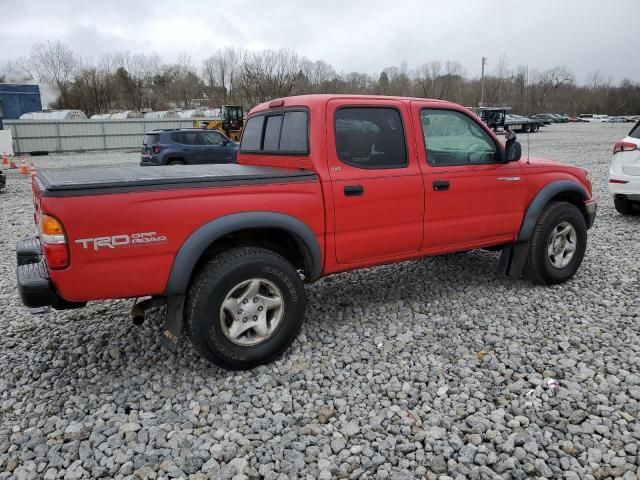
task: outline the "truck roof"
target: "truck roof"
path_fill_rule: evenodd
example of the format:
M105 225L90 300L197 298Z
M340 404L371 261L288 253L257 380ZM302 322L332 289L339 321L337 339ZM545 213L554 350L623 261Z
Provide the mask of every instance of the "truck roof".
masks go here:
M394 96L374 95L335 94L334 94L311 94L286 97L271 100L257 105L250 110L249 115L272 108L277 108L293 106L305 106L312 107L324 104L331 100L349 100L347 99L360 100L366 99L371 100L391 100L403 102L420 101L425 101L444 104L442 105L457 105L455 103L443 100L426 98Z

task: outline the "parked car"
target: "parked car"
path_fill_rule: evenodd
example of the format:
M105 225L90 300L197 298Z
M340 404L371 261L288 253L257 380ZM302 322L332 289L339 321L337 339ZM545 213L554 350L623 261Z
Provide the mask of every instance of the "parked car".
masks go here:
M144 134L140 166L177 165L188 165L214 163L232 163L236 161L239 144L232 141L221 132L209 130L195 129L173 129L169 130L157 130Z
M613 117L609 117L607 121L610 123L633 123L632 119L624 116L611 116Z
M549 125L556 122L555 118L552 115L548 114L535 114L537 115L533 115L529 118L536 120L542 121L545 125Z
M613 195L615 208L620 213L629 215L632 214L640 214L640 122L638 122L625 138L614 145L612 162L610 168L608 185L610 193Z
M23 303L29 307L79 308L89 301L116 298L152 297L134 305L133 316L141 320L147 307L167 305L163 333L168 345L175 349L183 329L201 355L224 368L245 369L270 361L287 349L302 327L307 304L304 283L344 271L479 248L502 250L497 272L517 278L523 273L537 284L557 284L569 280L581 266L587 242L587 230L595 221L596 205L585 169L536 158L521 159L521 146L510 131L504 144L479 118L464 107L440 100L394 97L342 95L310 95L278 99L253 107L245 124L237 164L172 168L114 167L41 170L32 179L37 236L21 240L17 246L17 283Z

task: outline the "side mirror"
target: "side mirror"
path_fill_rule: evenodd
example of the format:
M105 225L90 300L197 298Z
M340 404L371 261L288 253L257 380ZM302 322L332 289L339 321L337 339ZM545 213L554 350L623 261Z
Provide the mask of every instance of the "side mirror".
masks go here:
M223 139L222 144L222 146L225 146L229 144L231 142L227 139Z
M522 152L522 148L520 143L514 139L507 140L505 147L505 161L507 162L516 161L520 160ZM513 136L515 137L515 133Z

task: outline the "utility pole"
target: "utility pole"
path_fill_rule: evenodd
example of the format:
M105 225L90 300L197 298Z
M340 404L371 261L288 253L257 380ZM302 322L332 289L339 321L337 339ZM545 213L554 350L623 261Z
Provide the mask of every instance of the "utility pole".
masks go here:
M481 97L480 106L484 106L484 70L485 66L487 63L487 57L482 57L481 79Z

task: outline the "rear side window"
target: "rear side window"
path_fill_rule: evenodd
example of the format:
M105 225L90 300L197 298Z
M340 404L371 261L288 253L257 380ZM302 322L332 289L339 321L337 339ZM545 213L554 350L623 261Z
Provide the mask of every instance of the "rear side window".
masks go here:
M640 139L640 120L634 127L629 134L629 136L633 138Z
M358 168L377 169L406 167L408 163L405 138L400 113L392 108L364 107L347 107L336 111L334 119L335 123L335 135L337 154L341 161Z
M171 138L175 142L180 144L191 145L200 145L201 143L199 132L193 132L177 132L173 133Z
M278 113L254 116L248 119L242 137L240 150L243 152L285 154L297 155L308 154L308 113L304 111L286 111Z
M160 138L159 134L145 134L143 140L143 144L146 145L153 145L158 143Z

